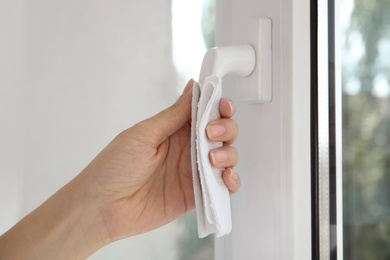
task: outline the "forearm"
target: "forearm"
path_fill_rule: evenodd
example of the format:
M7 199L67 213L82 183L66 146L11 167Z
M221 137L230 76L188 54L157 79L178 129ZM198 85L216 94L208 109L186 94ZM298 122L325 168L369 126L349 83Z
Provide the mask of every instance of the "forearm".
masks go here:
M108 235L105 230L105 226L99 212L99 206L85 191L85 183L84 176L79 176L65 186L38 208L28 215L6 233L0 237L0 259L83 259L101 247L108 243Z

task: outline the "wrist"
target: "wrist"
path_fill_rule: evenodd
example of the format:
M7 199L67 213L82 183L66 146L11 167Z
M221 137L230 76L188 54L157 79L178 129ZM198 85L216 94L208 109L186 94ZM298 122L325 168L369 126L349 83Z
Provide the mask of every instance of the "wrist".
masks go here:
M109 242L109 237L105 229L104 222L99 212L99 205L86 191L85 176L79 175L51 197L39 207L24 218L10 230L0 237L0 259L84 259L91 254Z
M101 197L95 192L97 187L94 187L94 182L90 178L90 176L81 173L66 186L63 188L65 189L64 194L72 193L71 197L70 206L69 221L67 221L67 226L66 230L70 231L70 246L78 249L78 254L84 258L111 242L110 235L107 228L103 214L105 204Z

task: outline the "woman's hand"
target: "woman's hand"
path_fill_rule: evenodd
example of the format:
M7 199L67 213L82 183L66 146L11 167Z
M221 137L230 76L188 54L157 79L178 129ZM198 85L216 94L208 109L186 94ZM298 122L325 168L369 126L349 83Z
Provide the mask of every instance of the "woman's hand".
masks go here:
M190 81L182 95L174 105L158 114L126 130L119 135L102 151L82 173L89 176L92 193L98 199L103 220L106 224L107 232L110 241L137 234L159 227L175 219L184 213L194 208L194 199L191 168L190 144L192 81ZM229 190L234 194L240 186L240 181L237 175L232 169L238 161L237 151L230 145L237 136L238 130L236 123L230 118L234 112L234 106L229 99L223 98L220 103L220 111L222 119L210 123L206 129L208 138L212 141L222 141L226 145L210 153L210 161L215 167L227 168L223 173L223 178Z
M192 81L190 81L182 95L174 105L158 114L126 130L120 134L77 176L39 207L24 218L10 230L0 237L0 259L83 259L110 242L129 236L145 232L163 225L194 208L194 199L190 155L190 125ZM222 119L210 123L206 129L209 140L225 142L225 146L210 152L210 161L214 166L226 168L222 177L232 194L239 189L240 181L236 173L232 169L239 159L236 150L230 145L236 137L238 130L234 121L230 118L234 112L234 106L227 98L220 101L220 111Z

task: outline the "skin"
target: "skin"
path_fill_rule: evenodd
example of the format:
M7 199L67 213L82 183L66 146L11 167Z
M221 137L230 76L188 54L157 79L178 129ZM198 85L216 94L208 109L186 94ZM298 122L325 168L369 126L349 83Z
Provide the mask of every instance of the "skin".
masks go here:
M24 218L10 230L0 237L0 259L84 259L100 248L114 241L149 231L168 223L194 208L194 201L190 155L190 137L191 97L193 81L189 81L182 95L174 105L156 115L137 124L121 133L78 175L39 207ZM240 185L240 179L232 169L238 161L238 152L231 146L238 133L237 125L231 118L234 113L234 105L229 99L223 98L220 103L221 119L210 123L206 129L206 134L211 141L222 141L226 145L210 152L210 161L215 166L225 168L222 177L231 193L237 192Z

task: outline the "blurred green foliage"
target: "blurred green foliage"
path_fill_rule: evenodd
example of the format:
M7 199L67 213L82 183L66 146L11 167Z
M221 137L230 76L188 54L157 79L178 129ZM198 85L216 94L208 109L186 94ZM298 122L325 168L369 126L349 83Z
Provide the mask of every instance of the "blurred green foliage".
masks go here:
M390 259L390 98L385 88L383 95L375 94L376 80L379 74L384 79L389 87L390 79L390 57L384 57L384 47L388 46L390 55L390 0L354 0L354 7L351 17L350 25L345 34L346 39L342 51L353 55L343 55L343 87L347 86L351 78L358 80L359 90L353 94L343 91L343 198L344 234L344 259L373 259L377 260ZM354 55L353 49L360 44L363 51L361 56ZM362 41L356 41L358 37Z

